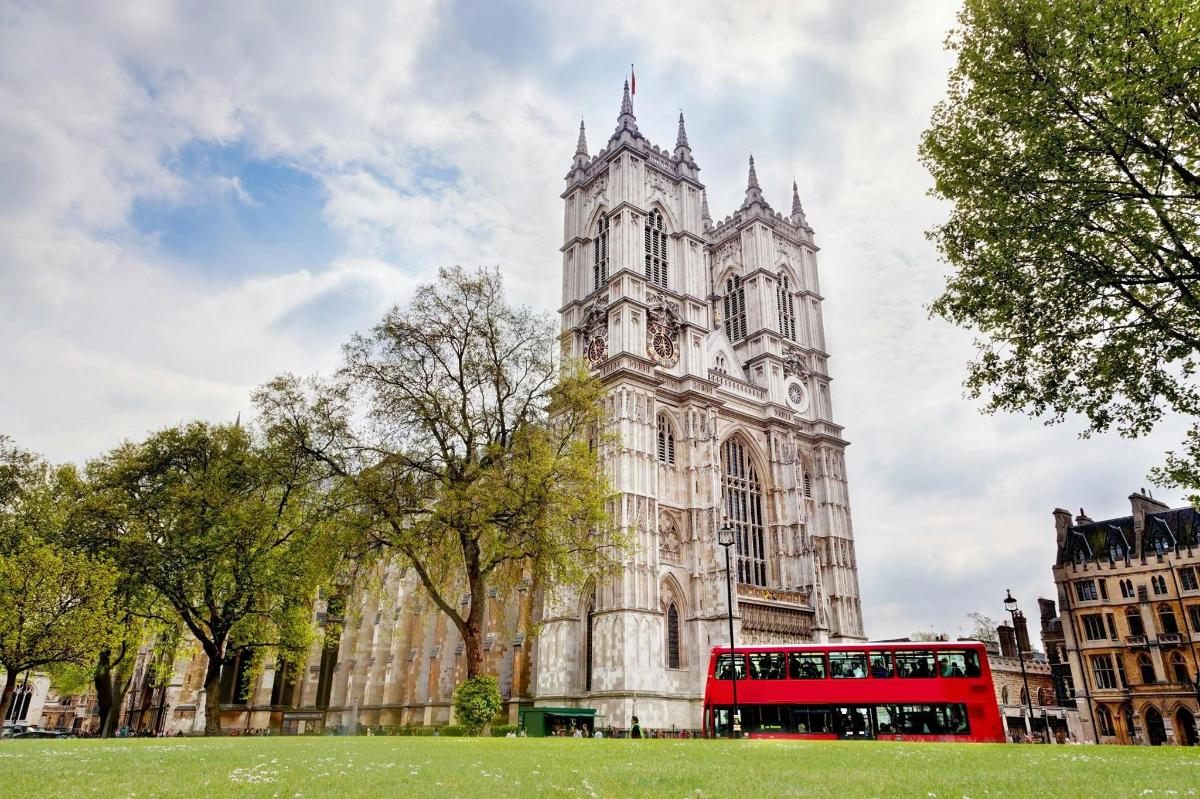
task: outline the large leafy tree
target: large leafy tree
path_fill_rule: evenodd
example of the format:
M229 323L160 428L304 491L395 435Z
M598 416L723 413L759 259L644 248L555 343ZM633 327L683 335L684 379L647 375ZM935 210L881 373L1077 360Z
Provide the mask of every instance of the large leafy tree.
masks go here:
M7 713L19 676L30 669L89 664L106 643L111 617L104 599L111 595L117 577L109 563L68 546L68 524L84 489L73 467L53 468L35 454L14 445L9 438L0 436L0 665L6 674L0 699L0 719Z
M987 395L987 409L1022 411L1057 422L1070 413L1086 417L1089 432L1114 428L1123 435L1145 434L1169 411L1198 416L1200 395L1195 379L1200 341L1200 7L1193 0L967 0L947 44L957 55L946 99L937 106L921 146L921 157L935 179L934 194L953 204L949 219L930 234L954 270L932 312L981 334L966 386L975 397ZM1197 486L1198 434L1193 431L1189 449L1158 476Z
M394 307L369 334L355 336L345 348L344 366L332 380L301 380L286 374L261 389L255 399L271 436L324 467L369 520L365 545L400 558L414 569L435 604L457 628L464 640L468 679L482 674L486 589L504 590L520 578L546 586L575 584L618 561L625 542L607 530L605 509L610 490L597 451L603 428L600 385L582 370L560 368L556 327L550 318L507 305L498 271L442 269L437 283L420 287L407 307Z
M205 680L206 734L220 734L220 671L240 651L258 662L270 651L294 660L304 657L314 637L312 604L321 585L331 578L341 553L336 502L309 461L264 445L250 431L238 425L215 425L198 422L158 432L142 442L125 444L89 465L89 478L96 496L88 526L93 545L110 556L135 582L152 587L170 613L163 621L177 620L196 638L208 658Z

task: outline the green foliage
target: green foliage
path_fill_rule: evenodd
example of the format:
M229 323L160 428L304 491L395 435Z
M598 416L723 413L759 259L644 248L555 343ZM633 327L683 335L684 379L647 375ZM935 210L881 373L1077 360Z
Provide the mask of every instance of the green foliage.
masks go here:
M459 268L440 270L438 283L420 287L407 307L392 309L369 335L356 335L346 347L345 363L334 380L301 380L286 374L261 389L254 397L271 440L323 467L344 499L356 507L361 551L388 550L411 564L434 602L458 628L466 646L468 677L482 672L482 620L487 588L505 592L526 578L548 586L577 583L619 561L628 542L608 530L606 508L610 492L600 458L603 423L600 386L585 370L557 363L557 325L551 318L507 305L498 271L469 273ZM457 597L466 591L472 597L465 612Z
M510 732L516 734L519 730L519 725L507 724L503 724L499 725L490 725L490 731L491 737L498 737L502 738L507 736Z
M503 706L503 701L499 688L498 678L494 675L478 675L466 680L456 688L453 698L455 717L470 735L476 735L499 713Z
M319 586L330 579L341 553L336 501L325 491L310 462L261 444L250 431L236 425L211 425L199 422L157 433L140 443L123 445L88 466L95 492L85 521L90 544L107 554L135 579L153 588L173 615L200 642L211 664L205 681L213 689L220 664L238 648L252 653L254 668L260 668L266 651L301 658L313 641L312 604ZM208 712L209 733L218 732L219 713ZM209 690L210 711L216 708L215 690Z
M79 675L70 668L87 665L108 642L112 608L104 600L112 594L117 578L111 563L70 546L71 519L86 490L76 471L70 467L53 468L37 455L18 447L8 438L0 435L0 665L9 680L0 699L0 715L6 711L13 682L20 673L35 668L49 669L60 683L74 685Z
M987 410L1024 411L1056 423L1072 412L1086 416L1090 432L1113 428L1125 435L1144 435L1169 411L1200 416L1200 387L1195 380L1200 344L1200 5L1190 0L1153 0L1135 3L1112 0L967 0L947 45L958 55L945 100L937 106L921 146L921 158L935 179L934 195L953 203L949 220L929 234L954 270L932 313L981 333L978 358L970 365L967 386L973 397L987 396ZM1198 446L1193 442L1158 478L1198 486L1194 464Z

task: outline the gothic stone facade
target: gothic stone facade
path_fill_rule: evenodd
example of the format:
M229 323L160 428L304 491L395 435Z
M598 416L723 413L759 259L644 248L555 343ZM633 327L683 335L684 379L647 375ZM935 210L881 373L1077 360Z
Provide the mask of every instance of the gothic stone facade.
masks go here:
M634 713L649 727L697 729L709 650L728 641L725 560L715 532L725 524L737 531L734 621L739 642L861 641L863 631L841 428L833 421L815 243L795 191L789 216L773 211L761 192L752 158L745 200L731 216L714 223L680 116L676 147L664 152L639 132L627 87L616 130L598 155L588 154L583 129L562 197L564 205L562 344L566 356L587 359L607 389L605 404L614 442L604 454L617 497L611 505L612 522L634 539L634 551L620 573L571 592L489 598L488 657L514 713L520 703L593 707L602 726L627 727ZM316 651L297 675L269 666L247 695L238 696L230 675L225 721L235 727L274 727L290 733L324 725L446 723L454 685L465 675L459 635L422 595L413 575L387 574L383 595L352 598L341 637L330 650ZM202 729L203 696L193 675L204 659L193 651L168 691L167 728ZM530 612L542 622L536 638L525 628Z
M1130 495L1131 515L1094 522L1082 512L1072 521L1069 511L1054 510L1058 556L1053 572L1058 591L1062 633L1061 652L1070 664L1071 682L1086 723L1101 743L1175 744L1196 746L1198 742L1197 668L1200 652L1200 515L1191 507L1172 509L1143 492Z
M586 359L607 388L606 409L616 441L604 454L617 496L610 516L635 541L635 552L620 574L546 599L538 650L535 693L539 704L588 706L620 727L635 713L651 727L697 727L710 647L728 643L725 562L716 531L725 524L736 529L734 613L739 642L859 641L863 633L841 428L833 422L816 256L817 248L794 188L791 215L778 214L765 200L751 159L745 200L733 214L714 224L680 115L676 147L670 152L655 146L639 131L627 87L616 130L598 155L588 153L583 127L564 193L562 344L566 356Z

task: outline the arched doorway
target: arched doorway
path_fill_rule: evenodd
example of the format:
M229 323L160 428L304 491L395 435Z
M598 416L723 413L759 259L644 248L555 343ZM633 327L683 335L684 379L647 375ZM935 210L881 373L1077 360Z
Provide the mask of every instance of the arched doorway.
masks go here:
M1187 746L1196 746L1200 741L1197 736L1197 727L1195 717L1186 708L1180 707L1176 713L1175 718L1175 727L1180 744Z
M1167 740L1163 718L1157 709L1152 706L1150 706L1145 709L1144 715L1146 731L1149 743L1153 746L1158 746L1164 744Z

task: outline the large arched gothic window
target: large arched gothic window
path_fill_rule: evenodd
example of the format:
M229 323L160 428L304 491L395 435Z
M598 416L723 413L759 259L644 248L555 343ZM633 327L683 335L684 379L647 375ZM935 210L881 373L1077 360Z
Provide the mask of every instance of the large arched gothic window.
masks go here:
M670 424L665 414L659 414L657 424L657 458L659 462L670 465L675 465L675 441Z
M738 437L733 436L724 444L722 456L724 498L727 523L735 529L738 560L738 580L742 583L765 586L767 577L764 523L762 507L761 485L744 445Z
M727 279L723 306L726 336L732 341L737 341L745 338L747 331L745 293L740 276L734 275Z
M664 288L668 288L668 271L667 236L663 228L663 218L661 212L654 210L646 217L644 230L645 248L645 276L652 283Z
M593 244L594 266L593 264L594 280L593 289L599 289L608 279L609 256L608 245L610 222L608 216L602 216L598 223L596 235Z
M789 340L796 341L796 322L793 297L791 292L789 279L787 275L781 272L779 276L777 287L777 300L779 316L780 334Z
M1112 714L1106 706L1098 705L1097 719L1100 730L1100 734L1106 736L1112 736L1116 734Z
M33 695L33 689L28 687L17 688L14 692L4 721L14 723L27 720L28 712Z
M680 620L677 605L672 601L668 607L666 616L667 630L667 639L666 643L667 655L667 667L673 669L681 669L680 638Z
M595 603L594 598L589 603L586 614L585 647L585 690L591 691L593 687L593 668L594 634Z

